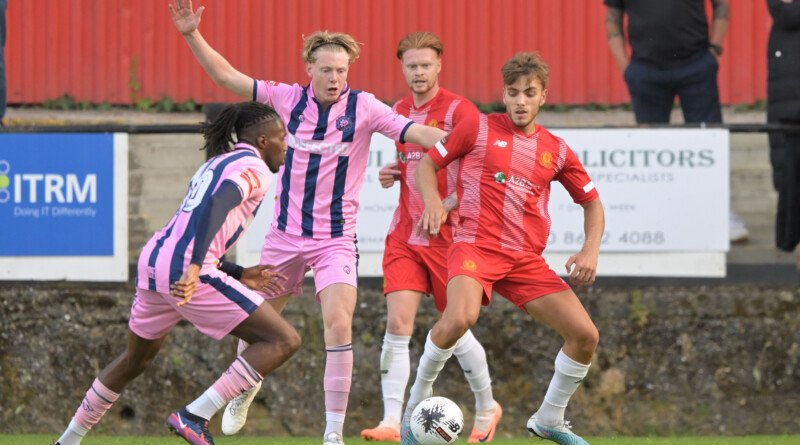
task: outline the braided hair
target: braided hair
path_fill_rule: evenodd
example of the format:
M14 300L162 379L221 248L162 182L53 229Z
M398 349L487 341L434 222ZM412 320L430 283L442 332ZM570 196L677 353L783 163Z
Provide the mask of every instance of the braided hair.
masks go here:
M236 142L232 137L232 133L236 133L238 141L247 130L252 127L274 119L279 119L279 115L271 106L256 102L242 102L226 106L214 121L201 123L200 130L205 140L204 150L213 156L233 151L232 145Z

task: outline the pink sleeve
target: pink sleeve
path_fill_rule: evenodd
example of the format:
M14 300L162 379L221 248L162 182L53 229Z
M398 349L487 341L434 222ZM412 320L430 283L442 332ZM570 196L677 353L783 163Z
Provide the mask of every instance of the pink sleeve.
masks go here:
M395 112L387 105L381 102L371 95L369 97L367 106L370 119L370 127L371 131L380 133L392 140L404 143L404 134L413 121Z
M267 104L277 109L280 105L291 101L291 99L294 93L294 87L289 85L273 81L254 80L253 91L253 101Z
M227 168L223 180L232 182L238 187L242 195L242 202L254 198L262 198L269 187L270 175L262 160L254 158L245 162L237 162Z

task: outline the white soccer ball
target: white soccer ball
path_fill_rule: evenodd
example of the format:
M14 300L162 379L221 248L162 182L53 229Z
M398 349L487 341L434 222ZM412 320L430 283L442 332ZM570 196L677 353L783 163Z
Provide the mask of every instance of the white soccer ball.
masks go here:
M431 397L418 404L413 411L410 421L410 430L420 445L442 445L454 443L462 431L464 426L463 414L459 407L452 401L444 397Z

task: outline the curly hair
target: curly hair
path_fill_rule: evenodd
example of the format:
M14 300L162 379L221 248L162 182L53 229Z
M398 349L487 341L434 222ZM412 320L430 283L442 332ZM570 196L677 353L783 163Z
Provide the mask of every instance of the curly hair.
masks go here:
M235 142L232 135L235 131L238 138L248 129L254 126L271 120L280 119L279 115L271 106L256 102L242 102L227 106L221 111L214 121L201 123L200 131L203 135L205 142L203 149L214 156L232 151L232 146Z

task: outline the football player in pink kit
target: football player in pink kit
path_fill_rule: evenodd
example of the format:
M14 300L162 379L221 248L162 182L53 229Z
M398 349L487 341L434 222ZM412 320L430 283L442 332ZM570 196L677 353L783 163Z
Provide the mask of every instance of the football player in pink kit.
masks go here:
M351 36L339 33L318 32L304 38L302 56L311 82L307 85L289 85L272 81L257 81L235 69L203 39L198 29L203 6L194 11L189 0L177 0L169 9L176 27L183 35L198 61L217 84L239 95L272 105L286 121L288 150L285 165L278 174L277 196L274 219L262 252L261 264L278 264L276 271L287 276L286 293L266 296L275 309L281 312L291 296L300 294L303 279L308 267L314 271L316 294L321 307L327 356L324 377L326 426L322 443L340 445L352 374L352 320L357 294L357 253L355 245L355 230L359 191L363 182L372 133L378 132L394 140L413 142L429 148L446 134L442 130L417 124L395 113L371 94L351 89L346 81L349 68L358 56L361 49ZM234 434L244 424L247 410L257 388L228 404L223 417L223 433Z
M451 357L459 339L478 319L481 305L489 305L494 290L530 315L554 329L565 340L556 357L553 376L540 407L526 423L531 434L565 445L581 445L587 442L572 432L564 418L565 409L571 397L586 375L599 340L599 334L589 315L573 291L546 263L541 255L546 245L551 223L547 209L552 181L560 181L575 202L583 208L585 241L580 251L569 258L565 266L572 283L579 286L589 285L594 281L604 223L604 212L597 190L578 158L565 142L534 122L546 98L549 69L536 53L519 53L503 65L503 99L507 111L463 122L421 160L416 173L416 183L426 205L419 224L421 231L436 237L446 216L437 188L436 171L459 159L461 164L457 188L459 200L459 220L448 255L447 307L429 333L404 415L401 435L403 445L417 444L409 428L413 408L431 393L433 383L447 360Z
M221 377L197 399L169 416L166 425L190 444L203 445L215 443L208 431L208 420L231 399L259 383L263 377L286 361L300 346L300 336L261 296L219 269L216 262L236 240L260 204L272 181L272 175L283 164L286 152L284 124L274 109L264 104L249 102L228 106L214 122L201 126L207 148L217 154L201 166L190 182L189 190L180 207L168 224L154 235L144 247L139 258L135 297L130 311L128 349L103 369L92 384L71 422L56 445L78 445L89 429L99 421L117 399L121 391L151 363L172 328L182 319L188 320L203 333L218 340L230 333L250 343ZM231 147L233 131L237 136L237 143Z
M360 435L367 440L399 442L404 393L410 376L409 344L418 307L425 292L433 296L437 310L441 312L446 305L447 251L452 241L450 224L444 225L439 236L431 238L417 232L416 227L425 206L415 186L414 176L417 166L427 150L415 144L397 142L398 163L388 165L380 170L379 179L383 187L392 187L396 175L400 180L400 199L386 239L383 261L384 290L388 312L386 330L380 360L381 384L384 406L384 417L377 427L363 430ZM394 110L420 124L439 127L448 132L465 119L475 119L479 112L471 102L440 87L438 77L441 67L442 41L431 32L414 32L405 37L398 43L397 56L401 62L404 75L412 94L396 103ZM475 423L468 442L491 442L503 410L493 397L485 350L468 329L459 341L454 352L475 396ZM452 194L451 201L455 202L455 182L458 172L458 163L454 162L437 174L439 194L443 199ZM451 215L451 221L458 216Z

